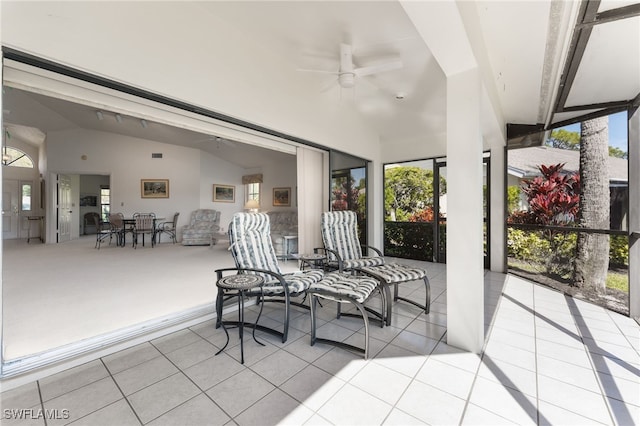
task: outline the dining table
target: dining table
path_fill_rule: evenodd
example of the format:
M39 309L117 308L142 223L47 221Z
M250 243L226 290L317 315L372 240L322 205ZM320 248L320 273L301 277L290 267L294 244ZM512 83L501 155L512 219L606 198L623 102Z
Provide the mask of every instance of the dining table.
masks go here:
M132 217L124 217L123 220L124 231L122 237L122 246L126 246L126 235L128 232L132 232L132 229L135 224L135 219ZM158 222L166 220L166 218L164 217L155 217L153 221L153 227L155 231Z

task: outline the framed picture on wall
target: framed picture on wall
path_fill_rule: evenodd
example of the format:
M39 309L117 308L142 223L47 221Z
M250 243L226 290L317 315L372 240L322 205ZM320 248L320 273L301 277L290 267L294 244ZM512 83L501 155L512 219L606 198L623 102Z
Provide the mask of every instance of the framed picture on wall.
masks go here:
M169 198L169 179L141 179L141 198Z
M273 206L291 206L291 187L285 188L273 188Z
M81 207L84 206L90 206L94 207L97 206L97 195L93 195L81 194L80 197L79 203Z
M235 203L235 186L231 185L227 185L213 184L213 202L222 202Z

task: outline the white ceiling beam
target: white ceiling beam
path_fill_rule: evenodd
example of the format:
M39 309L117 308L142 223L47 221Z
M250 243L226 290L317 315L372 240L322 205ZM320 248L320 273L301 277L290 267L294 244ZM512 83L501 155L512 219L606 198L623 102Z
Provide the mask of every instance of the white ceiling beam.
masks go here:
M403 8L427 45L446 76L448 77L473 68L479 68L483 88L482 105L482 129L486 144L492 146L503 146L506 139L506 125L486 47L475 2L461 2L449 1L423 2L401 1Z
M400 2L406 13L425 42L444 73L447 77L477 67L477 62L468 38L463 21L455 1L437 1L417 2L404 0Z

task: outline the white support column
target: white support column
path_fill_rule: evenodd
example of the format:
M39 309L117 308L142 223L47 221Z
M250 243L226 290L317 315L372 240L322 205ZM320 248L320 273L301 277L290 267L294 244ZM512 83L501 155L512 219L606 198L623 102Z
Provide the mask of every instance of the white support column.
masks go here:
M479 354L484 344L484 302L483 239L483 174L482 170L483 148L480 123L480 104L481 88L478 68L473 68L447 77L447 319L447 344Z
M505 193L506 189L505 180L505 167L506 155L504 145L491 148L491 153L490 163L491 171L490 176L491 180L490 201L490 233L489 237L490 251L490 270L494 272L506 272L505 235L505 222L506 218Z
M629 116L628 135L628 144L629 174L628 178L629 188L629 230L631 234L629 240L629 300L630 316L634 318L640 318L640 107Z
M297 181L298 187L297 191L298 209L298 249L300 254L313 252L313 248L322 247L322 241L320 231L321 214L326 208L326 193L325 186L328 186L328 181L323 153L311 148L297 147Z

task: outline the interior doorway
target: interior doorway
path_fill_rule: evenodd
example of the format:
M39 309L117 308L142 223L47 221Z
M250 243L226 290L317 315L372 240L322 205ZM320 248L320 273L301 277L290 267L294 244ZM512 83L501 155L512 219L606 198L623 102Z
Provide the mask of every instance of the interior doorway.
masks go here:
M19 181L12 179L3 179L2 215L3 239L15 239L20 237L19 229L20 207L20 202Z
M71 238L72 209L73 205L72 198L72 189L71 178L67 175L61 175L58 176L58 212L57 216L58 218L57 227L58 231L57 236L57 242L62 242L69 241Z

